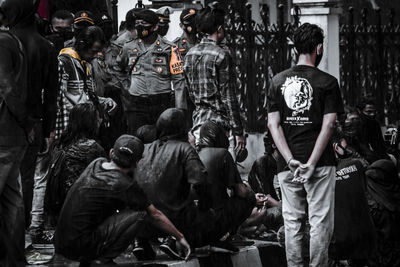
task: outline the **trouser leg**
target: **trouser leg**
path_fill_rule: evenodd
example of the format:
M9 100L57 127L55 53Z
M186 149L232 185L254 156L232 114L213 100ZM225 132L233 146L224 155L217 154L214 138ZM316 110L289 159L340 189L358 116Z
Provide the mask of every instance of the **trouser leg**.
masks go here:
M32 207L33 194L34 182L34 177L38 152L39 152L42 140L42 123L36 123L34 127L35 133L35 137L33 142L27 146L26 152L22 161L20 169L22 184L22 189L24 202L25 212L25 225L28 226L30 225L30 215Z
M302 244L304 236L307 203L306 200L306 193L302 184L294 183L290 181L293 179L293 173L286 171L278 174L282 195L282 214L284 219L285 231L285 243L286 255L288 267L303 266L302 248Z
M310 267L319 266L328 266L328 249L333 232L334 220L334 208L335 186L335 182L336 168L332 166L328 167L321 167L316 169L312 177L308 183L304 184L304 187L307 193L308 210L309 214L310 230Z
M43 229L44 225L44 200L47 182L46 178L50 165L49 167L51 157L49 153L38 156L35 172L34 179L34 185L32 206L31 217L31 223L29 229L32 234L34 234Z
M144 230L144 225L146 212L140 212L129 209L126 209L109 217L98 227L93 236L98 248L94 259L99 257L107 259L113 259L123 252L133 241L140 231Z
M217 241L227 233L236 231L239 226L249 217L254 206L254 198L245 199L237 197L231 197L222 208L214 211L200 211L196 206L190 209L183 215L183 219L181 220L174 221L174 223L185 236L189 243L193 247L199 247L210 244Z
M0 176L0 239L0 246L5 245L3 253L5 254L0 256L0 266L24 266L25 261L24 252L24 236L25 232L24 217L24 206L21 187L21 179L19 173L20 165L26 149L25 145L17 147L0 147L0 165L1 169Z

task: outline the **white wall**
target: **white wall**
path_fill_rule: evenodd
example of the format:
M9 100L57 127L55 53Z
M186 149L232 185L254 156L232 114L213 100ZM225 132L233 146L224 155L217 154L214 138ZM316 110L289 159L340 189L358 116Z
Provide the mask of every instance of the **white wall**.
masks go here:
M167 39L171 41L182 34L182 30L179 26L179 19L181 12L180 8L179 10L174 10L172 14L170 15L170 19L171 21L169 30L166 36ZM125 20L126 13L131 9L134 8L137 2L136 0L119 0L118 3L118 25L120 25L121 21ZM152 3L148 0L143 0L143 5L148 5Z

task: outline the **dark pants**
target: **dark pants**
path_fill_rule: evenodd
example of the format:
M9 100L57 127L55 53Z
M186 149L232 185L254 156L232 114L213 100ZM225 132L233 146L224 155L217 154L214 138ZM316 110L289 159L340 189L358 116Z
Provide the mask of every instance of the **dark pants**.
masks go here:
M158 118L162 112L169 108L174 106L172 103L173 96L169 93L164 94L153 95L146 97L142 97L129 95L129 96L124 95L125 114L126 116L128 130L128 134L135 135L138 128L144 125L151 125L155 124Z
M197 207L193 207L187 210L183 216L183 218L175 219L171 219L176 226L184 235L191 246L195 247L199 247L211 244L222 238L225 234L235 232L237 229L250 215L254 206L254 199L245 199L237 197L231 197L220 209L204 212L200 211Z
M35 136L34 141L30 144L28 146L20 167L22 186L23 197L25 210L25 225L28 227L30 224L30 215L32 207L33 194L34 184L34 177L36 166L37 156L40 150L42 143L43 138L42 131L42 124L38 122L35 126Z
M178 218L169 217L169 218L178 230L183 234L190 245L195 248L211 244L219 240L228 232L235 232L240 225L249 217L254 206L254 199L246 199L235 197L231 197L220 209L216 210L201 211L197 206L188 207ZM165 234L154 228L150 223L146 223L146 230L140 233L139 238L148 239L165 235Z
M140 212L129 209L125 209L125 210L115 214L106 219L92 234L93 235L83 237L81 241L76 244L70 244L69 247L73 247L73 249L65 249L65 251L60 251L56 251L73 260L77 260L86 262L97 259L113 259L122 253L131 244L138 233L144 229L144 220L147 213L142 211Z
M0 266L24 266L25 261L24 250L24 227L24 206L21 189L20 181L18 181L20 170L20 165L25 153L26 146L22 146L8 147L0 146L0 229Z

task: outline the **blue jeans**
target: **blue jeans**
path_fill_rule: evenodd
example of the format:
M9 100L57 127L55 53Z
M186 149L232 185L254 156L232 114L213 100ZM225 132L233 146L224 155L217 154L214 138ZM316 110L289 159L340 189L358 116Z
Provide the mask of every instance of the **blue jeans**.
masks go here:
M31 235L40 234L43 229L44 225L44 200L47 182L45 178L50 166L51 157L49 152L45 153L47 154L39 155L36 162L36 165L34 177L34 182L33 197L31 215L31 223L29 229Z
M0 230L0 266L25 266L24 245L25 234L24 211L24 204L22 194L21 185L20 170L21 162L24 156L26 149L26 145L10 147L0 146Z

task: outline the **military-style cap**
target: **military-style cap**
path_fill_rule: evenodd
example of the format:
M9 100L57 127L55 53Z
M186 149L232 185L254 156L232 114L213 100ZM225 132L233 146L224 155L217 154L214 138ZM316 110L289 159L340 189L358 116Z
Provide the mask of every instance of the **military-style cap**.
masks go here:
M136 12L135 11L136 17L136 19L140 19L145 21L154 25L158 23L159 21L159 19L157 15L154 11L147 9L143 9Z
M159 18L159 23L169 23L170 21L170 15L172 12L172 8L168 6L164 6L155 11Z
M181 23L185 24L185 22L193 22L191 21L195 18L197 11L197 10L193 8L188 8L183 10L180 16L180 19Z
M89 11L78 11L75 15L74 22L74 26L78 27L76 28L81 28L89 26L95 25L94 18L93 14Z

